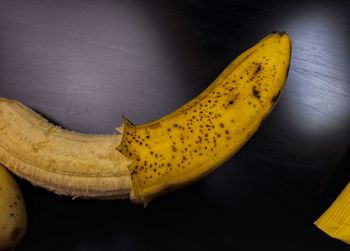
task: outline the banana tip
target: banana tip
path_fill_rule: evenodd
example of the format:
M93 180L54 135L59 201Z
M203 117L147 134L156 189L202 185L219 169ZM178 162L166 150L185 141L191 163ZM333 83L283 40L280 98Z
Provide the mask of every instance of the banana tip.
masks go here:
M288 35L288 33L284 31L274 31L270 32L273 34L277 34L281 36L286 35Z

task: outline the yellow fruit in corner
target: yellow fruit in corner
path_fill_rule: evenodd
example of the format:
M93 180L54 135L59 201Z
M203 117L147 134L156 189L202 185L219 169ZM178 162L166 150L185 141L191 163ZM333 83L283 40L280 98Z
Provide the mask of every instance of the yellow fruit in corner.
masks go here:
M177 110L152 123L141 125L133 125L126 117L118 135L91 135L72 132L53 125L19 102L0 98L0 162L17 175L26 179L32 183L57 193L77 197L111 199L128 197L134 201L146 204L153 198L191 183L203 177L218 167L237 152L257 130L261 123L272 110L278 99L286 81L291 57L291 41L288 35L282 32L274 32L236 58L217 78L209 87L198 96Z
M13 250L19 243L22 239L26 231L27 225L27 217L25 205L20 189L16 182L8 171L4 167L0 165L0 251Z
M330 236L334 238L342 241L350 245L350 184L349 182L340 194L332 204L317 220L314 224L321 230Z

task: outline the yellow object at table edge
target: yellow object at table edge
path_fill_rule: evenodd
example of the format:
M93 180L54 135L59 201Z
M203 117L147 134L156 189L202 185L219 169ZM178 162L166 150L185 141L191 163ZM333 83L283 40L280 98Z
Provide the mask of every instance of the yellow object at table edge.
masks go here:
M327 234L332 237L340 240L350 245L350 183L348 183L341 193L328 209L316 220L314 224L320 229Z

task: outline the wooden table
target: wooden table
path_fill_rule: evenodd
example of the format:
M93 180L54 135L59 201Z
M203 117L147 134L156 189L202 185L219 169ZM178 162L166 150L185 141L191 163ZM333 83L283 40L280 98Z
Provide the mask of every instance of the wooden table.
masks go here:
M129 201L95 201L73 200L50 193L19 180L27 204L29 220L28 233L17 250L70 250L74 251L111 250L304 250L330 251L348 250L349 246L330 238L312 224L335 198L350 178L350 17L350 6L347 1L272 1L243 0L227 1L183 1L45 0L0 0L0 96L18 100L39 112L52 121L68 129L89 133L110 133L122 123L121 115L125 114L135 123L150 122L174 110L201 92L224 68L234 58L273 30L285 30L291 35L293 42L292 62L286 89L273 112L256 134L242 150L219 169L201 181L179 191L155 200L146 208L132 205Z

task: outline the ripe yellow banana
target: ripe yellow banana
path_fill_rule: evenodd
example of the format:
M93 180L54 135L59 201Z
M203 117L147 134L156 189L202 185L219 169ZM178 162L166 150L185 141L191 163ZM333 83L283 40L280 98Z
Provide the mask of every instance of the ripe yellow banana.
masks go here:
M33 183L61 194L83 197L100 197L104 198L129 197L136 201L146 203L154 197L199 179L213 170L234 154L253 134L272 109L282 90L287 77L290 61L291 44L289 36L284 33L272 33L241 55L229 65L209 87L197 97L174 112L152 123L136 126L125 118L123 126L119 130L123 135L102 136L77 134L55 127L29 109L17 102L0 99L0 161L16 174L29 180Z
M26 231L27 225L27 218L25 205L20 189L15 181L10 174L4 167L0 165L0 250L9 250L17 246L22 239Z

